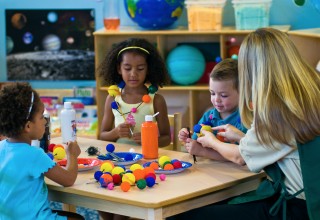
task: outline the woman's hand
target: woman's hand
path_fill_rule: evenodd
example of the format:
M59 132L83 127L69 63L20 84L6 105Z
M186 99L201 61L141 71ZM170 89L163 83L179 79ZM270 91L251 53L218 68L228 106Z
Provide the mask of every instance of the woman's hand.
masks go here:
M217 126L212 128L212 130L216 130L218 131L217 135L224 137L225 141L232 143L238 142L239 144L240 140L246 135L244 133L235 127L229 124L227 124L225 125Z

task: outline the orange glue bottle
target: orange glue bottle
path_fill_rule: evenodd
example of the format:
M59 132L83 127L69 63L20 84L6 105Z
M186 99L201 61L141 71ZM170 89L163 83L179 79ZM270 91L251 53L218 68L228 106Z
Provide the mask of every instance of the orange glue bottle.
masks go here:
M147 159L157 159L158 157L158 127L156 122L153 122L153 116L151 115L147 115L145 116L145 120L146 121L141 124L141 137L142 153L144 158Z

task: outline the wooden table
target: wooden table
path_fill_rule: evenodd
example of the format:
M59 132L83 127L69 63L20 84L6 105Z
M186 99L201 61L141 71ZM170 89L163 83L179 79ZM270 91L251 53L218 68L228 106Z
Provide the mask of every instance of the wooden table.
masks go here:
M70 187L63 187L55 183L50 180L46 179L49 191L49 199L55 201L78 206L129 216L136 218L147 219L162 219L195 208L204 206L255 189L261 180L266 177L264 173L255 174L248 171L246 167L241 167L229 162L218 162L206 159L198 158L198 162L190 168L180 173L168 175L165 181L160 181L157 174L157 183L154 187L141 190L134 186L127 192L122 191L119 186L111 190L101 187L93 178L95 170L86 171L80 172L74 185ZM85 151L90 146L98 147L105 154L105 147L108 142L78 137L78 143L82 150L81 157L89 157ZM159 149L159 156L167 155L173 159L178 159L184 161L192 162L192 158L189 154L181 152ZM133 146L121 144L115 144L116 152L127 151ZM50 141L56 144L61 143L61 138L55 138ZM135 152L141 153L141 147L135 147ZM141 160L139 164L143 164L147 160Z

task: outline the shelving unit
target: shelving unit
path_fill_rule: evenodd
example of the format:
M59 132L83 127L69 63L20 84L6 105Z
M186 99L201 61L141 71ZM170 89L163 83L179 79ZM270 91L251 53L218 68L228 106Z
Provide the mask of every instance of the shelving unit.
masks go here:
M252 31L248 30L237 30L233 27L223 27L222 30L216 31L198 31L196 32L185 29L151 31L138 29L131 27L123 27L118 31L107 31L104 29L99 30L94 33L95 47L95 64L97 68L113 45L130 37L139 37L144 38L155 44L163 58L165 59L170 50L176 47L178 43L201 43L212 42L219 43L220 50L219 53L222 59L227 58L227 52L228 48L227 43L231 37L235 38L237 42L241 43L244 37ZM208 84L204 85L193 85L187 86L173 85L162 88L158 92L165 97L168 107L169 114L175 111L179 111L183 113L183 122L182 126L186 126L193 127L194 124L197 123L204 111L213 106L210 102L210 94L208 90ZM98 130L100 130L100 125L103 115L105 100L108 94L107 87L103 84L103 80L96 75L96 95L98 119ZM290 30L290 26L286 25L282 26L272 26L286 32Z

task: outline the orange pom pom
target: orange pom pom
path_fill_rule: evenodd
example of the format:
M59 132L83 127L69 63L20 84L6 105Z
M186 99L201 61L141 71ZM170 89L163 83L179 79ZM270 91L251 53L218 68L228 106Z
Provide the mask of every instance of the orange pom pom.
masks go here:
M126 192L130 190L131 187L129 182L122 182L120 188L121 186L122 191Z
M145 95L142 97L142 101L145 103L149 103L151 101L151 97L149 95Z
M141 179L144 179L145 177L145 171L141 169L135 169L133 172L134 177L135 175L136 181L137 181Z
M63 148L65 147L60 144L56 144L53 148L53 152L56 148L60 148L59 147L63 149L65 149Z
M167 164L164 166L164 170L173 170L174 168L175 167L171 164Z
M159 168L159 164L156 162L151 162L149 166L150 167L151 167L155 170L157 170Z
M150 173L155 173L155 170L151 167L146 167L144 168L145 174L146 175Z

